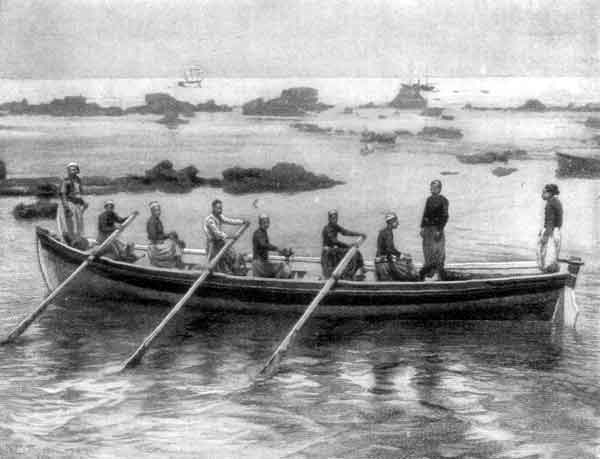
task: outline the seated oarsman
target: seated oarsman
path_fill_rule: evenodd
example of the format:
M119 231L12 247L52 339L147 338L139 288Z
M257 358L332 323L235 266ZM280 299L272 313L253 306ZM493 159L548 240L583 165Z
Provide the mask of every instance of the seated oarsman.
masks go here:
M98 216L98 229L97 244L100 245L116 230L117 230L126 219L121 217L114 211L115 205L113 200L107 200L104 204L104 211ZM126 244L116 238L107 249L103 252L103 256L129 262L134 262L139 258L134 255L134 244Z
M323 276L329 278L348 250L352 245L339 240L337 235L362 237L366 238L366 234L348 230L338 224L338 214L337 210L330 210L328 213L328 224L322 229L322 250L321 261ZM364 280L365 274L364 261L361 253L357 251L353 258L348 264L341 277L342 279L359 280Z
M154 201L149 204L151 215L147 222L147 233L149 242L148 251L148 255L151 265L166 268L183 268L182 255L185 244L178 236L176 232L165 233L161 219L161 208L158 202Z
M377 242L377 249L375 261L375 267L376 279L379 281L415 281L420 278L409 254L402 253L395 247L394 240L393 230L398 227L398 216L394 213L390 213L385 216L386 227L379 231Z
M227 239L234 238L228 234L222 228L224 224L236 226L240 226L247 222L244 219L230 218L223 215L223 206L221 200L217 199L212 202L212 212L206 218L204 224L204 230L206 237L206 248L208 260L212 260L218 253L225 244ZM246 270L245 263L241 254L237 254L235 250L231 246L220 259L214 270L220 272L237 275L246 275Z
M270 218L265 214L261 214L258 218L259 228L255 230L252 240L253 242L253 260L252 267L254 277L279 278L291 278L291 270L288 263L281 262L277 263L269 261L269 251L275 251L286 257L291 255L291 249L280 249L276 246L270 243L267 231L270 225Z

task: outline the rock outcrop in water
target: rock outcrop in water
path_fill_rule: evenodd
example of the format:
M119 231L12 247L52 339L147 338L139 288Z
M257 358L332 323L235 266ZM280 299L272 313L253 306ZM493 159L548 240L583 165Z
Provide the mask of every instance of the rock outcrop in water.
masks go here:
M85 97L81 96L67 96L62 99L53 99L50 103L34 104L29 104L26 98L19 102L11 102L0 104L0 111L6 111L12 115L47 115L60 117L91 116L120 116L124 114L123 110L119 107L114 106L108 107L103 107L95 103L88 103Z
M177 170L170 161L165 160L145 171L143 175L129 175L122 177L112 178L101 176L82 176L84 193L90 195L113 194L119 192L145 192L160 191L174 193L184 193L201 186L223 187L224 191L237 194L266 191L279 192L293 192L327 188L343 183L332 179L324 175L317 175L294 163L278 163L272 169L246 168L237 167L226 169L223 173L224 179L199 177L197 168L191 165ZM41 201L58 197L58 189L61 179L57 177L39 177L35 178L16 178L0 180L0 196L38 196ZM25 216L37 210L22 204L17 212ZM40 212L50 206L43 203L37 206Z
M395 97L389 104L389 106L399 109L424 109L427 105L427 101L420 93L419 89L411 85L402 84L402 85L398 93Z
M421 116L430 117L440 117L442 114L444 109L440 107L428 107L423 110L420 114Z
M245 115L258 116L303 116L310 112L320 112L333 107L318 101L318 90L306 87L297 87L288 89L282 91L280 97L266 101L262 98L258 98L245 103L242 107L242 113Z
M188 124L189 122L188 120L184 120L180 118L178 113L174 111L171 111L166 113L164 117L158 120L157 123L166 125L168 128L173 129L177 127L182 124Z
M528 99L524 104L514 107L496 107L474 106L468 102L463 108L464 110L485 111L510 111L533 112L547 112L556 111L579 112L600 112L600 103L589 103L582 105L575 105L573 102L565 106L549 106L536 99Z
M111 178L103 176L81 176L84 194L110 194L120 192L144 192L159 191L179 193L188 191L199 186L222 186L221 180L217 178L205 178L197 176L198 170L192 165L179 170L174 169L173 164L168 160L162 161L152 168L145 171L144 175L128 175L123 177ZM37 177L35 178L11 178L0 181L0 196L26 196L39 195L41 190L45 190L46 197L58 197L58 189L61 179L60 177Z
M20 203L13 208L13 215L15 219L52 219L56 218L58 206L58 203L47 200L39 200L30 204Z
M46 218L51 219L56 218L58 203L50 201L52 197L57 195L57 190L55 186L49 185L42 185L37 187L37 200L33 203L26 204L24 203L20 203L13 208L13 216L17 219L27 219Z
M361 142L374 143L395 143L396 139L398 135L396 132L382 132L380 133L366 130L361 133Z
M527 151L520 149L508 149L510 150L498 151L492 151L468 155L456 155L459 162L467 164L489 164L495 162L501 162L506 163L511 159L518 160L527 159Z
M180 101L168 94L164 93L150 93L145 96L146 105L131 107L126 110L126 113L151 114L157 114L166 115L170 113L182 114L186 116L193 116L196 109L194 105L188 102Z
M502 167L497 167L492 170L492 174L498 177L501 177L509 175L517 171L519 169L508 167L510 168Z
M515 108L516 111L540 112L543 112L547 110L547 106L540 101L536 99L528 99L524 104Z
M431 126L426 126L417 134L421 137L428 138L453 139L459 139L463 137L461 130L456 128L447 128Z
M222 112L230 112L234 109L232 107L225 104L220 105L215 103L214 99L210 99L205 102L197 104L195 107L197 112L207 112L211 113Z
M333 127L322 127L316 124L312 123L293 123L289 126L304 132L323 134L328 134L333 131Z
M600 129L600 118L596 117L588 117L584 123L585 126L588 127L593 128Z
M54 99L49 103L29 104L26 98L18 102L9 102L0 104L0 112L5 111L12 115L38 115L63 116L121 116L134 113L141 114L160 114L164 115L169 112L176 112L185 116L193 116L195 112L229 112L233 109L226 105L218 105L211 99L206 102L195 105L191 103L178 100L166 93L152 93L145 96L145 105L132 107L125 110L115 106L103 107L96 103L88 103L84 96L68 96L61 99Z
M330 178L323 174L317 175L304 169L302 166L292 163L281 162L277 164L270 169L254 168L247 168L235 167L227 169L223 172L223 187L224 191L234 194L238 194L258 192L296 192L327 188L344 183Z

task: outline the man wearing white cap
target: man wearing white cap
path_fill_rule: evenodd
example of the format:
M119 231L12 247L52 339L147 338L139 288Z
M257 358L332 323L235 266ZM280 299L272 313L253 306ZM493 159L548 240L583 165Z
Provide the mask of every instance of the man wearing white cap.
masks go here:
M270 225L270 218L265 214L261 214L258 219L259 227L253 234L253 264L252 262L253 274L256 277L279 278L287 278L291 277L291 271L287 263L274 263L269 261L269 251L276 251L288 258L292 253L291 249L280 249L276 246L270 243L267 231Z
M343 242L338 239L338 234L346 236L361 236L366 239L366 234L348 230L338 224L338 211L334 209L328 212L328 224L322 229L322 250L321 261L323 274L325 278L329 278L351 245ZM361 253L358 250L342 274L341 279L363 280L365 276L365 271L363 258Z
M80 171L79 167L77 163L72 162L67 165L67 177L62 180L59 192L62 205L63 211L60 215L64 233L62 237L66 236L67 242L73 243L78 239L83 238L84 228L83 214L89 204L82 199L82 189L81 180L78 175Z
M379 231L377 242L377 249L375 261L375 270L377 281L414 281L419 279L417 271L412 263L412 259L409 254L403 254L395 247L394 240L393 230L398 227L398 216L394 213L388 213L385 217L386 227Z
M178 236L176 232L170 232L166 235L161 219L161 207L157 201L153 201L148 204L152 215L147 222L147 231L149 243L148 250L148 256L150 263L154 266L165 268L183 268L182 256L185 244Z
M100 244L106 240L126 219L119 216L114 210L115 206L114 201L108 199L104 204L104 212L101 213L98 218L98 231L97 244ZM119 260L134 262L138 259L134 254L134 244L126 244L117 239L116 239L102 255Z

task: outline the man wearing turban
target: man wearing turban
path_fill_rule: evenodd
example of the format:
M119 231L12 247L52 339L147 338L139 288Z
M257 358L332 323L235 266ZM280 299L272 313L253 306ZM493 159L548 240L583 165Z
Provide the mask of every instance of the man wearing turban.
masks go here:
M79 176L80 169L77 163L72 162L67 165L67 177L62 180L59 191L63 212L59 214L63 232L63 236L67 242L74 244L84 236L84 224L83 215L89 204L82 199L82 187L81 180Z

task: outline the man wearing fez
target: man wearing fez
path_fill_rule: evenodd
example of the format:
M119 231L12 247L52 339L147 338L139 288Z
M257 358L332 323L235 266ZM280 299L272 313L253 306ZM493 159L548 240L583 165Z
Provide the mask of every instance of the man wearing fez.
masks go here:
M270 225L270 218L265 214L261 214L258 219L259 228L255 230L252 240L253 242L253 264L252 262L253 274L255 277L278 278L291 278L291 271L288 263L275 263L269 261L269 251L276 251L288 259L292 253L291 249L280 249L276 246L270 243L267 231Z
M443 279L444 275L445 251L445 240L444 229L449 217L448 211L449 203L447 199L441 194L442 184L440 180L433 180L430 185L431 196L427 199L421 223L421 229L420 234L422 238L422 243L424 258L424 264L419 273L421 281L428 277L437 275L438 279Z
M176 232L165 233L161 219L161 207L157 201L152 201L149 205L152 216L148 219L146 228L149 242L148 251L148 255L151 265L164 268L183 268L182 256L185 246L185 242L180 240Z
M385 217L386 227L379 231L377 242L377 249L375 261L375 273L378 281L417 281L419 277L413 264L412 259L409 254L402 253L395 247L394 240L393 230L398 227L398 216L394 213L388 213Z
M122 223L127 219L121 217L114 211L115 205L113 200L107 200L104 204L104 211L98 216L98 231L97 244L100 245L116 230L120 228ZM126 244L116 238L102 255L119 260L131 262L134 262L139 258L134 255L134 244Z

